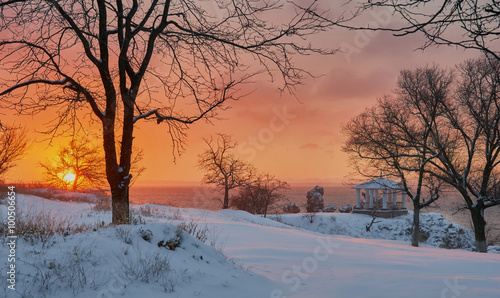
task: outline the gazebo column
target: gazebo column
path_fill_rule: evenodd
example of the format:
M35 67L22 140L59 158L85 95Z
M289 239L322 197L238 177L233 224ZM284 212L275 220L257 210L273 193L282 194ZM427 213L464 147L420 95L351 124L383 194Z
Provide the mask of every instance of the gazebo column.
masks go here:
M360 201L360 189L356 189L356 208L361 208Z
M406 208L406 194L403 190L402 192L402 207L403 209Z
M393 190L393 207L396 208L397 206L397 191L395 190Z
M383 189L383 209L387 209L387 197L388 197L387 193L387 189Z
M374 190L372 189L370 189L368 190L369 194L369 205L370 209L373 209L374 205L373 199L374 195Z

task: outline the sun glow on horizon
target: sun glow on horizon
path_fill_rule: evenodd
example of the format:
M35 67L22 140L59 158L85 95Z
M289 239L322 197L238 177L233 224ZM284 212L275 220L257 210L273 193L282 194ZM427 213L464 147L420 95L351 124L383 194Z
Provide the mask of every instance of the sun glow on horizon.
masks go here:
M71 172L66 172L68 173L65 173L63 177L63 181L67 183L71 183L75 180L76 176L75 174Z

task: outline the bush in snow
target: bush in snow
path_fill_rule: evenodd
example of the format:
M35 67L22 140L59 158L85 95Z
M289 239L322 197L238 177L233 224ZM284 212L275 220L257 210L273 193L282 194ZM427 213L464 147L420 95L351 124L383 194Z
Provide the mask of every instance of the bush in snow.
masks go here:
M134 225L136 225L145 224L146 222L139 212L133 209L131 209L129 220L129 224Z
M237 209L242 210L248 212L252 214L263 214L265 207L265 200L264 196L260 195L258 190L248 187L240 190L237 196L231 198L231 205Z
M305 214L302 217L308 221L312 224L314 221L316 214L315 212L309 212Z
M41 243L45 245L50 243L54 235L62 235L67 236L74 233L78 233L91 230L94 226L86 224L77 224L68 218L66 217L53 216L50 211L46 212L41 211L35 212L30 207L26 210L18 209L16 221L16 232L19 236L19 237L32 244ZM0 221L0 235L7 237L8 232L7 221Z
M162 240L157 243L158 247L163 247L173 251L175 250L175 248L179 247L182 242L182 230L179 228L178 227L173 238L166 240Z
M139 281L148 283L153 282L165 282L168 278L169 273L172 271L168 255L160 252L143 255L138 250L136 256L129 256L125 258L120 258L121 264L122 265L120 273L124 279L130 282Z
M139 213L144 217L153 217L158 210L157 208L154 208L150 206L146 205L139 207Z
M446 230L446 234L442 237L442 243L439 247L450 249L454 249L463 248L467 246L467 242L465 236L466 232L464 229L460 228L461 229L457 229L452 225L454 224L450 224Z
M352 212L352 207L349 203L348 205L343 206L339 208L339 212L342 213L348 213Z
M201 225L193 221L191 221L187 223L184 222L178 225L178 228L185 231L189 234L190 234L199 240L199 241L204 242L208 239L208 228L205 224L205 226L201 226Z
M489 246L488 249L488 253L496 253L500 254L500 246Z
M92 207L92 211L93 210L100 212L107 212L111 211L112 206L110 197L106 198L98 199Z
M307 212L320 212L324 207L323 194L324 196L324 188L319 186L315 186L312 190L308 191L306 196L307 200L306 208Z
M180 230L184 231L193 236L198 240L211 246L219 250L219 251L223 251L226 243L226 239L222 238L221 231L215 227L209 228L206 224L202 224L192 221L189 222L183 222L177 226Z
M89 287L96 289L102 285L102 277L96 267L101 262L100 258L95 256L92 251L92 246L86 246L79 243L68 250L63 252L56 258L51 258L43 257L35 259L30 259L30 263L26 262L28 266L36 271L25 274L18 274L21 276L17 283L23 284L20 297L53 297L57 290L67 287L70 288L75 297Z
M337 206L334 204L330 204L332 205L326 205L328 206L324 207L322 211L324 212L328 212L332 213L336 211L337 210Z
M0 205L2 204L6 204L6 203L3 199L7 197L8 192L8 188L7 185L3 184L3 183L0 179Z
M297 204L293 203L289 203L283 207L283 212L286 213L298 213L300 212L300 208Z
M449 249L464 249L473 250L475 246L474 242L474 238L471 231L463 228L459 225L449 222L441 215L435 216L426 216L421 219L420 234L421 235L419 241L431 245ZM407 230L407 234L411 235L413 228L410 226Z
M126 227L117 227L115 231L117 237L122 240L127 244L132 244L133 240L132 241L132 236L129 229Z
M148 229L143 229L142 226L139 230L139 234L145 241L150 242L153 236L153 235L152 231Z

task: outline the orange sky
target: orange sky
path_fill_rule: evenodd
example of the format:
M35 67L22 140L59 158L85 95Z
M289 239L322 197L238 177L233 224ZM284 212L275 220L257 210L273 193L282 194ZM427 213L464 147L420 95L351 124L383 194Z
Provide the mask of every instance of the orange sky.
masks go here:
M400 70L436 62L443 66L452 66L468 57L474 57L477 52L465 52L451 48L432 48L423 52L414 50L422 45L422 40L415 36L396 38L387 33L380 33L373 37L361 36L355 32L336 30L323 34L315 39L322 46L335 48L342 44L359 45L363 40L363 47L358 47L358 52L346 59L345 52L325 57L309 56L298 59L299 64L320 77L306 80L303 85L297 88L297 99L290 96L282 96L265 80L248 88L258 88L254 93L237 102L231 102L231 109L219 113L226 120L214 121L213 125L197 122L188 132L188 146L175 164L171 152L172 145L165 126L148 123L141 124L135 132L137 146L144 150L145 156L143 164L147 169L139 180L136 185L148 185L198 183L204 175L196 167L197 156L205 148L202 138L219 132L232 135L240 144L238 154L243 160L251 162L260 170L271 173L290 183L306 182L312 184L343 181L350 172L346 155L340 151L343 141L341 126L366 108L375 104L376 98L389 93L394 87ZM46 136L33 132L54 116L47 113L30 117L13 116L4 111L2 122L26 125L31 131L30 135L35 141L29 154L8 175L9 180L35 181L41 179L41 170L37 163L52 156L62 140L56 139L51 147L47 141L41 142Z

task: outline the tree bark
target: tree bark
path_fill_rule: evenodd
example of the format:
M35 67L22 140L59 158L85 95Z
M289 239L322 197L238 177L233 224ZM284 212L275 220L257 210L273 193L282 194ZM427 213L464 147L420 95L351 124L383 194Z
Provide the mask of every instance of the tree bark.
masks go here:
M417 247L419 246L420 223L419 212L420 214L420 205L417 198L417 200L413 200L413 210L414 208L413 215L413 223L412 242L412 246Z
M486 232L485 233L486 222L483 215L484 213L484 207L479 203L474 207L470 207L471 216L473 224L476 246L476 251L483 253L487 253Z
M267 216L267 211L269 202L268 198L265 203L264 214L264 218L268 217Z
M224 196L223 209L228 209L229 207L229 199L228 192L229 194L229 189L226 183L225 189L224 187L225 192L224 190Z
M118 187L111 188L112 200L112 224L129 224L129 189L128 185L122 188Z

